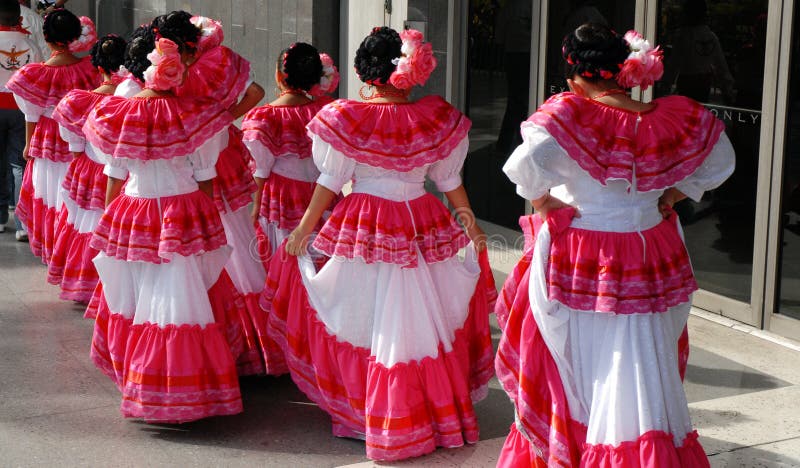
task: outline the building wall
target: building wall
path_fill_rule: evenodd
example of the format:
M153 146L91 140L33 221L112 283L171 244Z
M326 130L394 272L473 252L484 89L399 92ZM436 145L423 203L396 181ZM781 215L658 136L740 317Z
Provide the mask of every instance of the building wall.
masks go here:
M312 43L321 50L329 53L338 63L339 37L339 0L70 0L67 6L77 14L91 16L97 23L99 34L116 33L125 36L137 26L150 21L153 17L171 11L180 9L221 20L225 30L225 44L251 61L254 79L267 90L267 98L271 97L275 87L274 78L275 62L280 51L294 42L300 41Z

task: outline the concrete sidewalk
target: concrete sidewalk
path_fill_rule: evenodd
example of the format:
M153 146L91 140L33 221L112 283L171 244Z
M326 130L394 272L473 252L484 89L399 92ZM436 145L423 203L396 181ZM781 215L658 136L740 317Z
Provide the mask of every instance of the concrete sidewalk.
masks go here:
M57 299L58 289L45 283L45 268L31 255L27 244L14 242L13 233L0 234L0 446L0 466L260 466L289 467L378 466L365 460L363 442L331 437L329 418L298 391L288 377L242 379L245 413L236 416L210 419L183 425L149 425L119 416L119 391L88 359L93 322L82 318L83 308ZM757 336L757 332L698 311L689 321L692 350L686 383L693 418L713 466L780 467L800 466L800 351ZM488 398L477 405L482 441L471 447L437 451L425 457L390 466L493 466L512 418L512 405L494 380ZM515 249L494 248L492 254L499 282L518 255Z

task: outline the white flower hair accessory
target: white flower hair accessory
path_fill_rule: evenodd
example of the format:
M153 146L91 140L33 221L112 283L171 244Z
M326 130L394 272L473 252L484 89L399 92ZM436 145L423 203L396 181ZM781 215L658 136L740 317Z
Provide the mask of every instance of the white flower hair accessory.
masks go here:
M201 53L209 50L222 44L224 40L224 32L221 23L214 19L202 16L193 16L190 20L191 23L200 30L200 35L197 46L197 50Z
M616 78L617 83L624 88L632 88L638 86L644 91L662 77L664 71L663 64L663 53L659 47L653 47L641 34L634 30L630 30L624 35L624 39L629 45L630 53L624 63L622 64L621 69Z
M323 73L319 83L313 86L309 92L310 95L315 96L320 96L334 92L338 86L340 78L338 70L334 63L332 58L327 53L322 53L319 55L322 63Z
M68 47L70 52L75 53L80 53L90 51L98 39L96 29L94 22L89 18L84 15L79 18L81 26L81 33L78 38L70 43Z

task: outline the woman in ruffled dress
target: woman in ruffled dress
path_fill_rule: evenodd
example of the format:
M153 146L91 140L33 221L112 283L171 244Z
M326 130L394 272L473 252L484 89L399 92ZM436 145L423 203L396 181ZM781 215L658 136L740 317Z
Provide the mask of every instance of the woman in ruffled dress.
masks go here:
M243 299L245 305L240 309L238 320L241 324L243 350L236 360L240 375L266 374L262 341L265 334L266 321L259 304L259 295L263 288L266 272L255 251L256 231L249 212L249 206L257 189L251 170L252 159L242 140L242 133L232 122L228 129L228 144L219 157L216 164L217 176L214 180L214 201L219 211L232 253L225 268L235 289ZM257 105L264 95L263 89L250 78L250 62L222 44L224 34L221 24L215 20L181 11L176 11L153 22L153 27L164 37L169 38L183 30L199 30L200 34L183 84L174 89L178 97L195 97L212 99L230 111L235 120ZM177 26L165 28L167 21Z
M278 56L275 77L279 90L279 95L273 102L250 111L245 117L242 124L244 141L256 162L255 179L260 188L257 193L252 216L258 223L265 237L265 244L260 248L266 264L271 257L289 233L297 227L311 199L316 181L320 174L311 157L311 141L306 132L306 126L321 108L332 101L326 94L334 92L338 85L339 74L331 58L326 54L320 54L315 47L302 42L293 44Z
M106 158L105 172L108 176L107 205L90 245L100 251L95 261L102 285L91 355L94 363L116 383L122 394L121 413L126 417L142 418L147 422L187 422L211 416L236 414L243 410L235 362L236 354L226 339L228 309L232 307L230 287L218 288L231 251L213 197L216 158L227 144L231 116L228 110L214 101L175 97L173 90L183 82L186 61L191 58L190 46L161 37L148 57L152 65L144 72L145 89L131 98L109 97L94 108L83 128L94 153ZM133 41L137 48L145 38Z
M571 91L551 97L522 126L523 141L503 168L521 196L531 201L537 214L520 219L526 238L526 252L504 285L496 310L503 334L496 359L497 376L515 404L516 417L497 466L708 467L708 460L693 431L681 376L688 356L688 342L679 343L684 332L696 284L673 204L687 196L698 201L704 192L720 185L734 170L734 154L721 122L697 102L676 95L644 103L632 100L625 90L640 85L644 90L662 75L661 53L633 30L623 37L602 25L584 24L566 37L562 46Z
M469 119L438 96L428 96L412 102L407 98L413 86L424 83L436 65L431 46L417 30L396 31L380 26L364 39L356 54L355 67L361 80L375 87L372 94L361 93L365 102L338 100L324 107L308 125L313 159L321 173L307 211L270 262L264 303L269 308L270 334L284 349L291 374L298 387L332 417L334 436L365 439L367 457L378 460L397 460L426 454L439 447L457 447L478 441L478 428L473 403L486 395L492 355L488 316L495 291L485 250L485 236L474 220L459 174L468 150ZM312 255L306 255L309 239L325 211L345 183L353 180L352 192L339 201L313 242L313 248L330 258L318 272ZM426 175L445 194L464 228L437 197L425 192ZM456 254L466 247L464 260Z
M104 162L91 152L91 147L86 151L85 137L82 132L82 128L89 113L100 101L113 94L119 81L117 73L123 62L127 41L115 35L106 35L93 46L91 53L91 62L105 79L98 88L92 91L74 90L67 94L57 105L52 117L58 123L61 137L67 143L74 157L69 167L62 186L64 190L63 203L56 225L54 249L48 268L48 282L60 286L62 299L71 300L82 303L88 303L98 282L97 272L92 261L98 252L89 246L92 234L105 208L107 177L103 174Z
M46 264L50 262L55 242L55 224L63 202L62 184L73 156L68 144L60 136L57 123L51 118L54 108L65 95L74 89L91 90L97 88L102 81L101 75L92 64L90 57L78 58L73 54L88 51L96 40L94 25L88 17L79 18L67 10L56 10L45 17L43 29L45 38L51 49L50 59L43 63L31 63L18 70L7 84L26 120L26 144L23 155L28 161L23 178L19 201L15 214L27 228L32 252Z
M277 63L275 78L280 90L279 96L273 102L249 111L242 122L243 138L255 161L255 179L259 187L251 216L258 224L260 234L258 248L265 265L289 233L297 227L312 198L315 182L320 174L311 156L311 141L306 132L306 126L321 108L332 100L324 94L335 91L339 80L338 72L328 54L321 54L310 44L296 43L280 53ZM262 325L258 329L266 372L277 376L288 372L282 350L266 335L266 316L261 312Z

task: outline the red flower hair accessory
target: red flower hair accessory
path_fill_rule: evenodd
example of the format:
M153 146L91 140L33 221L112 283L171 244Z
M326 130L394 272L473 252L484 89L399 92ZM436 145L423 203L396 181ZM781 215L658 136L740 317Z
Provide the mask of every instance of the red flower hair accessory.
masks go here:
M95 25L91 19L85 16L79 18L81 26L81 33L78 38L70 43L68 47L70 52L75 53L80 53L88 51L94 46L98 39Z
M437 64L436 59L433 54L432 45L429 43L423 43L423 36L421 32L411 29L407 29L400 32L400 37L402 41L402 45L401 50L402 56L395 59L391 62L396 65L395 71L391 75L389 81L392 85L399 89L409 89L415 85L424 85Z
M639 32L632 30L625 33L624 40L629 44L630 52L628 57L622 65L621 70L617 75L616 82L624 88L632 88L638 86L645 90L662 77L664 71L663 64L663 53L658 46L654 48Z
M185 70L185 66L182 62L178 46L171 40L164 38L160 38L156 43L156 48L147 55L147 59L152 63L144 72L145 88L159 90L168 90L174 88L182 83Z
M327 53L321 53L320 58L323 69L323 75L321 78L319 83L315 85L310 89L309 94L313 96L321 96L335 91L339 83L340 76L337 68L334 64L333 60Z

